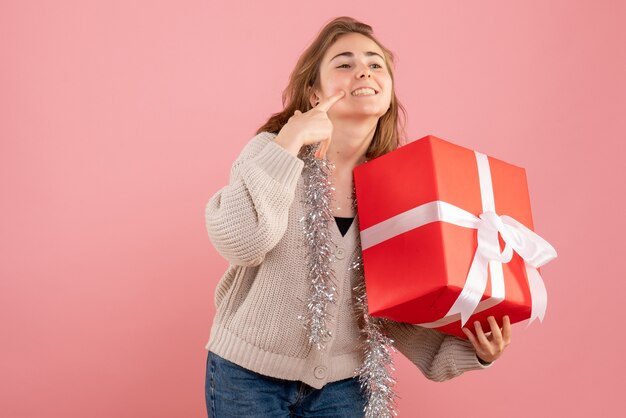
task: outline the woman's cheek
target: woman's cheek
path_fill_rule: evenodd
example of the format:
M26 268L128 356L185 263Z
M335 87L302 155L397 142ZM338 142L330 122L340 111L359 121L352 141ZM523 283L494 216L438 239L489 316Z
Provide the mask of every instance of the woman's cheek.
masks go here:
M327 97L331 97L341 91L346 91L347 89L348 88L343 88L339 85L335 84L336 85L330 85L328 86L329 90L327 94Z

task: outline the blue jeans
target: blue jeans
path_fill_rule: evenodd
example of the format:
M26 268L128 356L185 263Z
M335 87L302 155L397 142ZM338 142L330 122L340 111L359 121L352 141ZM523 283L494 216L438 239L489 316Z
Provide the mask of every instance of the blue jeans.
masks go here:
M239 366L209 351L207 358L205 389L206 406L209 418L244 418L305 417L362 418L365 399L361 393L358 378L354 377L326 384L322 389L316 389L301 382L279 379L262 375Z

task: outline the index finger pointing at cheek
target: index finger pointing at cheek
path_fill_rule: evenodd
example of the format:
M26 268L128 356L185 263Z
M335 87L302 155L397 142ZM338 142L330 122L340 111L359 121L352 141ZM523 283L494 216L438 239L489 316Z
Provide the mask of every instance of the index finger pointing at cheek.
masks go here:
M345 96L345 91L342 90L337 93L331 96L326 100L320 102L315 108L315 109L319 109L325 112L326 112L339 100Z

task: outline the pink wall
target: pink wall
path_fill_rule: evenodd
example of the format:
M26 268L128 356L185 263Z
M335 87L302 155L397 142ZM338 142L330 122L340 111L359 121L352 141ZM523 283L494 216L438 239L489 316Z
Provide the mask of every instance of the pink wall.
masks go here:
M428 381L404 358L397 356L400 417L480 417L617 416L621 403L617 387L625 372L622 299L626 289L624 170L619 167L625 154L626 62L626 3L619 1L408 1L404 2L322 1L309 2L119 1L4 1L0 5L0 211L0 322L0 410L3 417L205 417L203 392L207 339L213 314L213 289L227 264L209 244L202 215L207 199L226 182L230 164L264 119L281 108L280 94L298 56L325 22L338 15L350 15L373 25L378 37L398 55L396 91L410 114L408 130L414 139L430 133L527 168L536 230L556 247L560 257L542 269L550 297L545 323L513 326L513 342L494 367L441 384Z

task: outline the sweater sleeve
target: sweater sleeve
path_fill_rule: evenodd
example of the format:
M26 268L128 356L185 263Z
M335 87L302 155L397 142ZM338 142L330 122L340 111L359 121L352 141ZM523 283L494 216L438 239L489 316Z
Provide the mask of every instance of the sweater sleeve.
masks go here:
M445 334L440 331L406 323L397 322L386 319L382 321L384 329L389 337L394 341L393 346L415 364L428 379L439 382L451 379L458 376L467 371L488 368L493 362L485 365L480 362L470 341L451 335Z
M276 245L285 233L287 226L289 208L293 200L297 183L305 163L274 142L272 134L263 132L255 136L245 147L232 166L229 183L210 198L205 209L205 223L210 240L218 252L233 265L253 266L261 263L266 253Z

